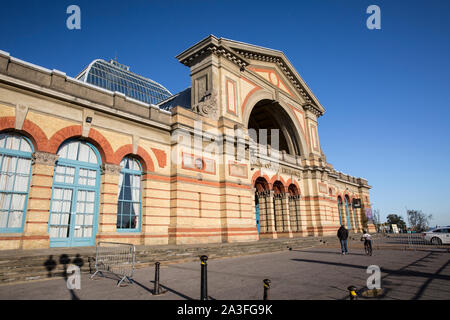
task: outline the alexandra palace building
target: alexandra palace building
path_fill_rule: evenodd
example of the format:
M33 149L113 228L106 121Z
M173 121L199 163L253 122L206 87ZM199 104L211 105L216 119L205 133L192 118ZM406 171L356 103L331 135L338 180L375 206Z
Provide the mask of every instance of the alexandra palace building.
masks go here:
M282 52L211 35L178 55L176 59L190 69L191 82L187 89L174 94L159 83L137 74L116 60L93 60L75 79L58 70L51 70L20 60L0 50L0 249L25 249L58 247L95 246L98 240L146 245L232 242L284 238L334 235L341 224L353 232L360 232L365 225L372 229L368 181L336 171L327 161L319 141L318 120L326 111Z

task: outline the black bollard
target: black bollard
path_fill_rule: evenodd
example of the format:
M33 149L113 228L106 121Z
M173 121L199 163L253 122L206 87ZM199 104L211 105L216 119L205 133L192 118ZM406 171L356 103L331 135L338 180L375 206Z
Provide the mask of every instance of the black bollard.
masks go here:
M264 285L264 291L263 300L269 300L270 285L271 281L268 279L264 279L263 281Z
M165 290L161 289L160 284L160 264L161 263L157 262L155 264L155 275L154 286L154 290L153 295L158 295L163 294L167 292L167 290Z
M358 289L354 286L350 286L347 288L349 291L349 296L350 300L357 300L357 295L356 290Z
M206 255L202 255L200 258L201 262L201 291L200 300L206 300L208 299L207 288L207 262L208 258Z
M154 295L156 295L160 294L159 279L160 268L160 264L161 263L157 262L155 264L155 273L154 290Z

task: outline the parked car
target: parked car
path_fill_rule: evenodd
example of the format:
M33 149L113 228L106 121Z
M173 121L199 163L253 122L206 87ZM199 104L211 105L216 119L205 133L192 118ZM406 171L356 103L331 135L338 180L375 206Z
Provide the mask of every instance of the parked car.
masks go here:
M447 227L440 227L428 230L422 234L424 238L425 242L430 243L436 245L446 244L450 244L450 226L445 226Z

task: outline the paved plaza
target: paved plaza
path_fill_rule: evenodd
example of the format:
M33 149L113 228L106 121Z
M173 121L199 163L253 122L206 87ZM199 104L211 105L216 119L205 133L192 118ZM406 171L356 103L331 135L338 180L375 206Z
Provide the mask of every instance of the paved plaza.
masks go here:
M341 255L337 247L321 247L262 254L234 258L212 259L208 261L208 294L212 300L261 300L263 295L263 279L271 279L270 300L295 300L299 299L338 300L347 299L348 295L347 287L353 285L360 289L366 287L366 281L370 275L366 273L368 265L378 265L381 269L381 285L385 292L381 299L407 300L416 299L435 299L450 300L450 278L449 253L440 251L376 250L373 256L366 256L361 248L352 248L349 255ZM200 296L200 261L161 266L160 281L167 293L157 296L152 295L154 275L154 266L135 270L134 283L123 287L116 287L117 281L112 278L100 278L91 281L88 274L81 274L81 290L69 290L64 279L55 279L0 286L0 299L63 299L98 300L103 299L128 300L171 300L190 299L198 300Z

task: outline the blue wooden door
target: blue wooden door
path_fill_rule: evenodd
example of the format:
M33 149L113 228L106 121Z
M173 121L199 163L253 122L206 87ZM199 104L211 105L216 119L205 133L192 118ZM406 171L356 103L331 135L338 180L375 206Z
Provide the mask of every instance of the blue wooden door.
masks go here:
M58 153L60 157L55 167L53 185L49 224L50 246L57 247L93 246L95 243L95 237L97 228L98 212L98 200L100 180L100 175L99 154L93 146L85 142L75 141L71 141L61 147Z
M256 223L258 234L260 234L260 218L259 205L259 201L257 196L255 194L255 205L256 219Z

